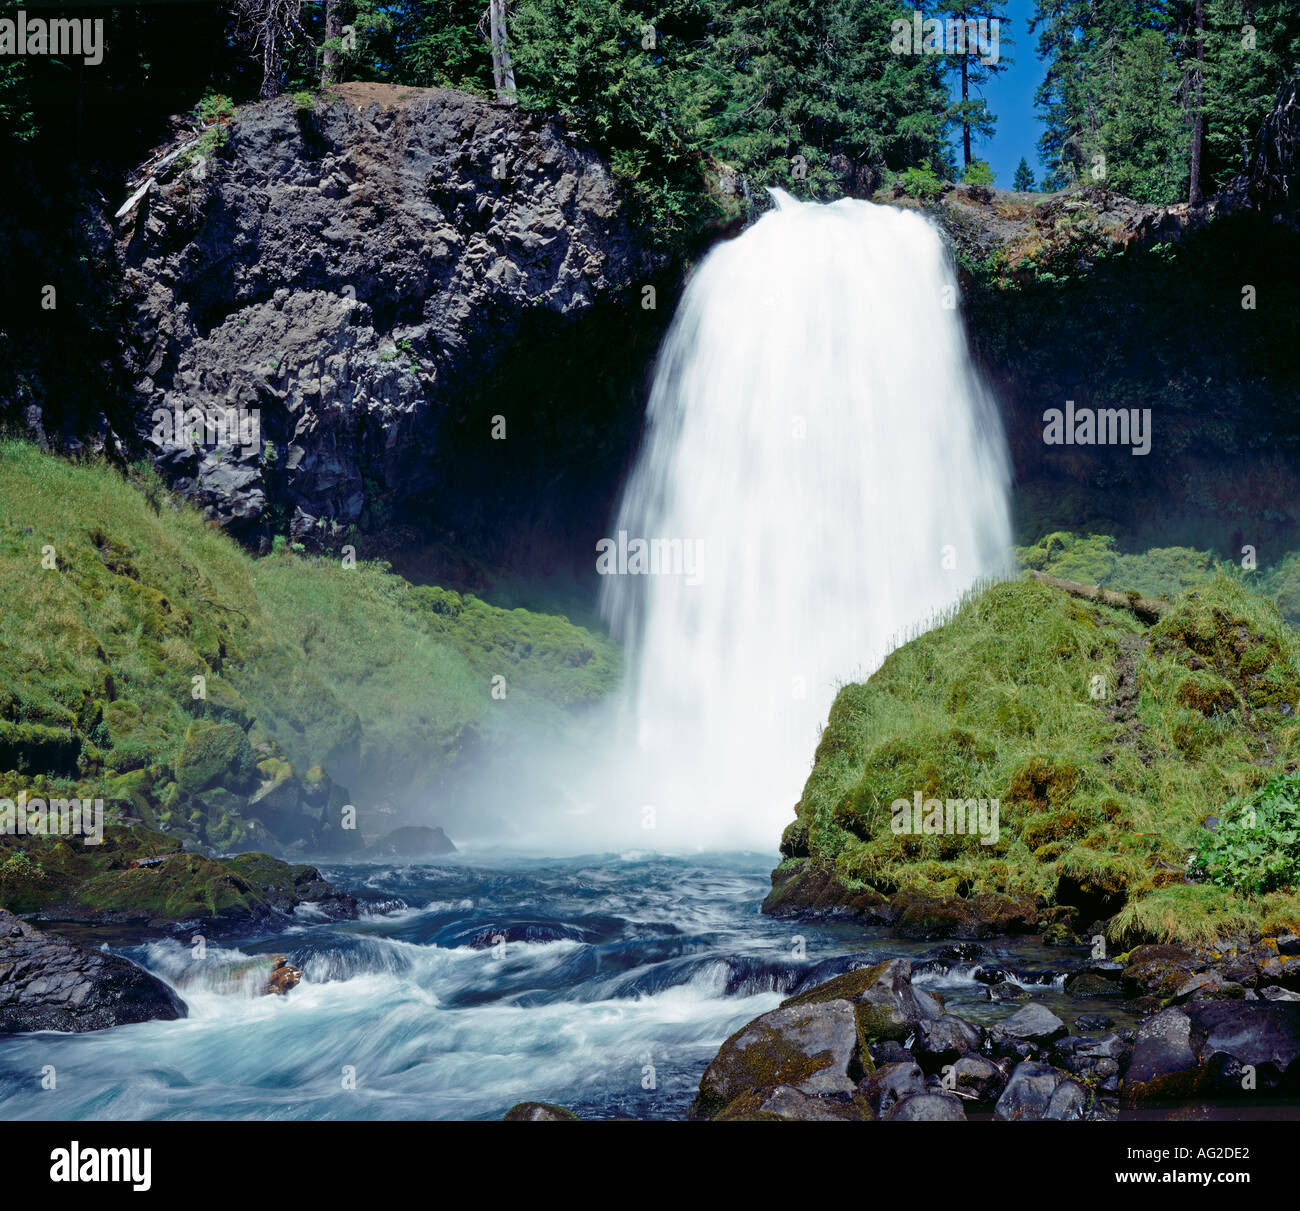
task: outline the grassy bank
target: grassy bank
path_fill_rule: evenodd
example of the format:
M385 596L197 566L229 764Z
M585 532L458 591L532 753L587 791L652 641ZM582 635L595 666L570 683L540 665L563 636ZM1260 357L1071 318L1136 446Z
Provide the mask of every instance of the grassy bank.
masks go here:
M108 813L217 850L291 847L341 852L356 848L376 820L367 807L383 798L399 808L411 789L452 768L469 746L490 746L524 725L542 729L603 695L616 676L616 651L606 639L560 618L495 608L472 597L409 584L381 565L302 557L290 550L256 560L190 507L178 504L147 470L125 475L101 463L70 463L19 441L0 442L0 570L8 595L0 633L0 789L5 794L103 796ZM344 830L340 811L347 802L357 807L357 829Z
M793 824L786 830L769 909L872 907L886 899L921 902L920 922L953 914L952 903L993 905L993 915L1088 928L1102 918L1113 941L1153 938L1203 942L1259 926L1282 927L1300 921L1292 771L1300 759L1300 641L1269 602L1221 573L1182 595L1157 625L1146 627L1126 611L1091 605L1030 580L996 585L964 604L946 624L897 649L867 683L844 686L834 704ZM890 804L919 792L923 798L998 799L1001 831L996 846L955 835L895 835ZM1212 833L1204 825L1211 816L1233 824L1229 832Z

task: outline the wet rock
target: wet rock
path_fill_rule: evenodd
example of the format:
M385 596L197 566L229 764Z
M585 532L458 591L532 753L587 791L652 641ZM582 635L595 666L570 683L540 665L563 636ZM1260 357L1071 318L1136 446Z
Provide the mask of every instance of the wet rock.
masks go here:
M726 1040L702 1076L699 1092L690 1110L691 1119L711 1118L741 1095L757 1089L770 1089L786 1084L805 1094L854 1093L861 1067L858 1057L858 1035L853 1005L841 998L826 1001L785 1005L750 1022Z
M982 1056L967 1053L954 1062L946 1077L950 1088L959 1093L967 1095L977 1103L991 1103L997 1100L1006 1084L1006 1077L1001 1068Z
M986 995L989 1000L995 1002L1029 1000L1032 994L1020 985L1011 981L1004 981L993 985L986 990Z
M1300 1002L1300 994L1290 990L1274 985L1259 989L1258 994L1261 999L1272 1001L1287 1001Z
M735 1100L716 1116L715 1121L862 1121L871 1119L870 1112L860 1099L841 1097L820 1097L808 1094L787 1084L775 1088L750 1091Z
M1103 998L1118 1000L1124 996L1124 989L1119 983L1092 972L1085 972L1066 980L1065 989L1070 995L1080 999Z
M1011 1039L1023 1040L1042 1047L1068 1033L1064 1022L1039 1002L1030 1002L1009 1018L993 1028L993 1032Z
M946 1065L953 1063L962 1056L978 1050L981 1043L981 1035L978 1029L956 1016L945 1015L933 1021L924 1021L918 1024L912 1050L918 1061L927 1072L938 1072Z
M1110 1028L1113 1024L1113 1019L1099 1014L1078 1015L1074 1020L1075 1027L1081 1031L1105 1030Z
M566 1108L556 1105L538 1102L522 1102L509 1109L504 1116L503 1121L578 1121L578 1116Z
M285 995L299 984L303 972L288 963L285 955L274 955L272 959L272 969L268 977L264 990L264 995Z
M1142 1024L1137 1031L1132 1057L1124 1076L1124 1091L1127 1101L1142 1102L1181 1099L1204 1095L1235 1096L1292 1091L1300 1086L1300 1004L1280 1001L1211 1000L1168 1008Z
M943 1010L934 997L912 984L912 965L908 959L893 959L873 966L846 973L784 1002L783 1007L811 1004L833 999L845 999L853 1005L860 1038L864 1046L875 1040L891 1038L901 1041L910 1036L919 1022L941 1018Z
M440 827L408 826L395 829L386 836L369 847L361 856L368 861L416 862L457 852L455 846Z
M1083 1088L1067 1074L1048 1065L1027 1061L1017 1065L995 1107L995 1118L1011 1121L1062 1120L1083 1118L1088 1098Z
M894 1104L903 1098L926 1092L925 1078L920 1067L915 1061L891 1063L879 1067L864 1078L859 1087L860 1092L878 1116L884 1116Z
M910 1095L898 1101L884 1117L890 1121L966 1121L966 1115L960 1099L947 1094L929 1092Z
M173 1020L187 1016L186 1005L165 983L123 957L79 946L37 930L0 908L0 1034L42 1030L81 1032L151 1020Z

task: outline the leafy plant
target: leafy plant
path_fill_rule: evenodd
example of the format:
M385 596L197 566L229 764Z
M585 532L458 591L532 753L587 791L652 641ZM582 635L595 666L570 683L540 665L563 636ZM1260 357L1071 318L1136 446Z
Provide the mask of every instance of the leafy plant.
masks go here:
M907 194L927 203L932 202L942 195L945 190L945 183L940 179L932 168L931 161L927 159L918 167L909 167L900 174L898 181Z
M1260 895L1294 887L1300 879L1300 771L1274 777L1251 796L1232 801L1225 808L1216 831L1207 832L1193 859L1193 871L1213 884L1248 895Z
M965 185L984 187L991 187L995 181L995 174L986 160L973 160L965 169L962 180Z

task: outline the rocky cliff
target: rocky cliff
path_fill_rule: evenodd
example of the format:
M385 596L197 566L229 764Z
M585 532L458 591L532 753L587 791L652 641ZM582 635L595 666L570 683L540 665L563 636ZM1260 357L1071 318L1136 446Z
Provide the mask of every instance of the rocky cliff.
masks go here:
M622 459L607 449L610 393L600 374L626 346L653 263L625 224L612 176L595 153L569 140L556 124L459 92L342 85L316 100L281 98L183 132L140 171L119 217L119 246L131 319L128 354L136 433L174 484L241 536L337 537L340 530L394 524L416 500L435 531L468 527L470 509L457 499L458 473L473 472L479 511L500 489L496 476L520 476L532 486L562 478L544 456L563 440L569 465L609 464L603 492L612 491ZM595 381L538 373L561 339ZM613 425L635 426L634 398Z

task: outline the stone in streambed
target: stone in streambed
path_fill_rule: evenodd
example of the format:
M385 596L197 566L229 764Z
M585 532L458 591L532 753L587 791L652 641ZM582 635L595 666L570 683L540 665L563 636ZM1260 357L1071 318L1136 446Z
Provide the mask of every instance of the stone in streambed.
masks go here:
M274 955L272 959L272 969L264 989L264 995L285 995L301 981L302 972L288 963L285 955Z
M948 1094L928 1092L908 1096L896 1103L884 1118L889 1121L967 1121L960 1099Z
M885 1115L894 1104L906 1097L927 1092L927 1088L921 1067L913 1059L901 1062L888 1063L867 1074L859 1086L859 1091L877 1115Z
M835 999L847 1000L853 1006L862 1048L875 1041L883 1039L905 1040L913 1033L918 1022L938 1020L943 1014L943 1008L934 997L912 984L912 965L908 959L893 959L873 966L848 972L787 1000L782 1007L812 1004Z
M1067 1120L1083 1118L1088 1103L1084 1088L1063 1072L1048 1065L1026 1060L1016 1066L1004 1091L995 1106L995 1118L1007 1121Z
M0 1034L42 1030L81 1032L151 1020L173 1020L187 1016L186 1004L162 981L125 958L74 944L38 931L0 908Z
M509 1109L503 1117L503 1121L579 1121L578 1116L566 1108L556 1105L538 1102L522 1102Z
M1065 1023L1041 1003L1031 1002L1009 1018L993 1028L991 1033L1040 1045L1046 1045L1068 1033Z
M967 1053L953 1063L948 1076L954 1091L968 1096L978 1103L995 1103L1005 1086L1007 1078L1001 1068L982 1056Z
M945 1066L953 1063L963 1055L978 1051L981 1041L980 1031L960 1018L952 1015L945 1015L933 1021L924 1021L918 1024L912 1050L917 1060L927 1072L938 1072Z
M804 1094L852 1094L856 1089L855 1076L861 1066L858 1057L858 1037L853 1006L846 1000L836 999L819 1003L783 1006L750 1022L726 1040L702 1076L698 1094L689 1111L692 1119L711 1119L742 1095L787 1084Z
M715 1121L868 1121L871 1117L870 1109L860 1099L841 1096L821 1097L810 1095L788 1085L782 1085L772 1089L752 1090L736 1099L715 1117Z

